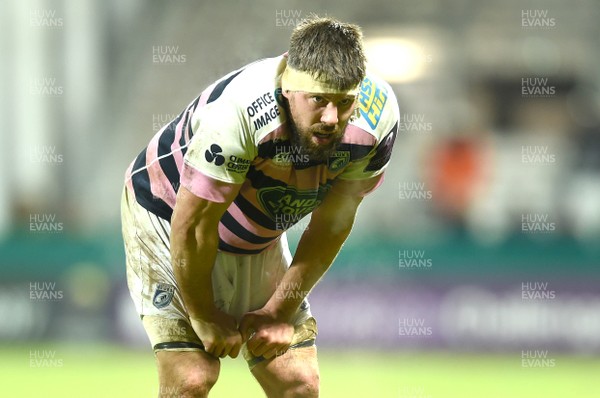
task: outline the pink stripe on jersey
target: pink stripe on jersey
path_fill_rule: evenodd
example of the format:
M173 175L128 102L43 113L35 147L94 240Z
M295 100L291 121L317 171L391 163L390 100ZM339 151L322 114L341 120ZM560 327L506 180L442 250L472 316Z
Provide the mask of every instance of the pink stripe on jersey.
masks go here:
M284 124L279 126L261 139L259 143L260 144L273 140L277 138L288 138L287 129Z
M174 187L164 173L157 158L158 158L158 146L160 134L157 134L150 142L147 148L146 157L147 155L146 161L148 176L149 174L151 192L155 198L159 198L172 207L175 205L176 195Z
M279 233L272 235L274 231L270 229L265 228L257 224L247 217L236 204L234 201L228 208L227 210L235 220L247 230L252 233L261 237L271 237L275 238L281 234Z
M359 127L351 124L346 127L341 143L349 143L368 146L372 146L376 144L377 141L375 137L371 134Z
M202 106L206 105L208 99L214 88L214 84L213 86L211 86L204 91L202 93L199 99L198 107L202 107Z
M201 198L218 203L222 203L233 200L237 194L241 185L222 182L208 176L207 176L185 161L184 162L181 172L181 185L183 186L195 195Z

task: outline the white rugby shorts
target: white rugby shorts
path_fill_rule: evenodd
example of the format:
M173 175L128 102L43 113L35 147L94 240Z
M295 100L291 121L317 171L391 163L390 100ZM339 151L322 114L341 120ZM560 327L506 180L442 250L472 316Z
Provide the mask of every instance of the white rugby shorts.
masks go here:
M189 351L203 350L203 345L189 323L189 318L173 273L170 251L170 223L148 211L136 202L131 192L125 187L122 197L121 206L122 228L126 256L127 284L136 309L141 318L154 350ZM235 318L239 322L244 313L261 308L270 298L290 264L292 257L288 247L286 235L282 234L279 240L259 254L251 255L237 255L218 251L212 275L213 292L216 307ZM316 320L311 315L309 303L306 297L293 319L296 331L290 349L314 345L317 332ZM261 357L253 357L243 346L242 352L251 367L265 359Z

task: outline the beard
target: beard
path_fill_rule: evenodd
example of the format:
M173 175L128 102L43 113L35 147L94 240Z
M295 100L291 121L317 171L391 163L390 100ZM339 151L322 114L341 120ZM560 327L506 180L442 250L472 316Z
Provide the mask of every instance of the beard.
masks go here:
M291 145L298 149L302 154L306 155L311 163L326 163L330 157L334 154L343 137L346 126L342 128L338 128L323 124L318 124L304 128L299 127L296 123L289 109L289 105L286 103L287 113L289 116L289 122L291 135L290 139ZM314 133L326 133L331 137L330 142L324 144L320 144L313 141Z

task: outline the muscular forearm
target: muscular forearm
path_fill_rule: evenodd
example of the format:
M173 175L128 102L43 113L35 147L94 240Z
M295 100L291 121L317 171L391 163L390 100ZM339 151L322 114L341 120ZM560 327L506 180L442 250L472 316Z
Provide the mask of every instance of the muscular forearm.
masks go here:
M218 246L218 237L215 231L203 231L196 228L181 226L171 233L171 247L173 270L184 302L191 317L200 319L204 318L214 311L214 296L212 286L212 274Z
M317 222L311 224L302 236L292 263L290 267L277 287L275 292L266 305L266 309L276 314L278 318L288 320L293 316L304 299L330 267L352 229L353 218L342 226L338 225L335 231Z
M182 186L178 192L177 201L171 221L171 258L175 277L183 299L190 317L200 319L211 316L215 310L212 283L212 272L218 247L218 223L229 203L215 203L198 198Z

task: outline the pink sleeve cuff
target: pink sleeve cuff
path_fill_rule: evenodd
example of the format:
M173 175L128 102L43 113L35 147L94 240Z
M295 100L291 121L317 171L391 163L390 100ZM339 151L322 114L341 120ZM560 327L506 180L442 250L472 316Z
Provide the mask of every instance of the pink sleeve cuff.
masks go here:
M181 185L198 197L217 203L224 203L233 200L239 191L240 185L221 181L204 174L186 162L184 162L180 179Z

